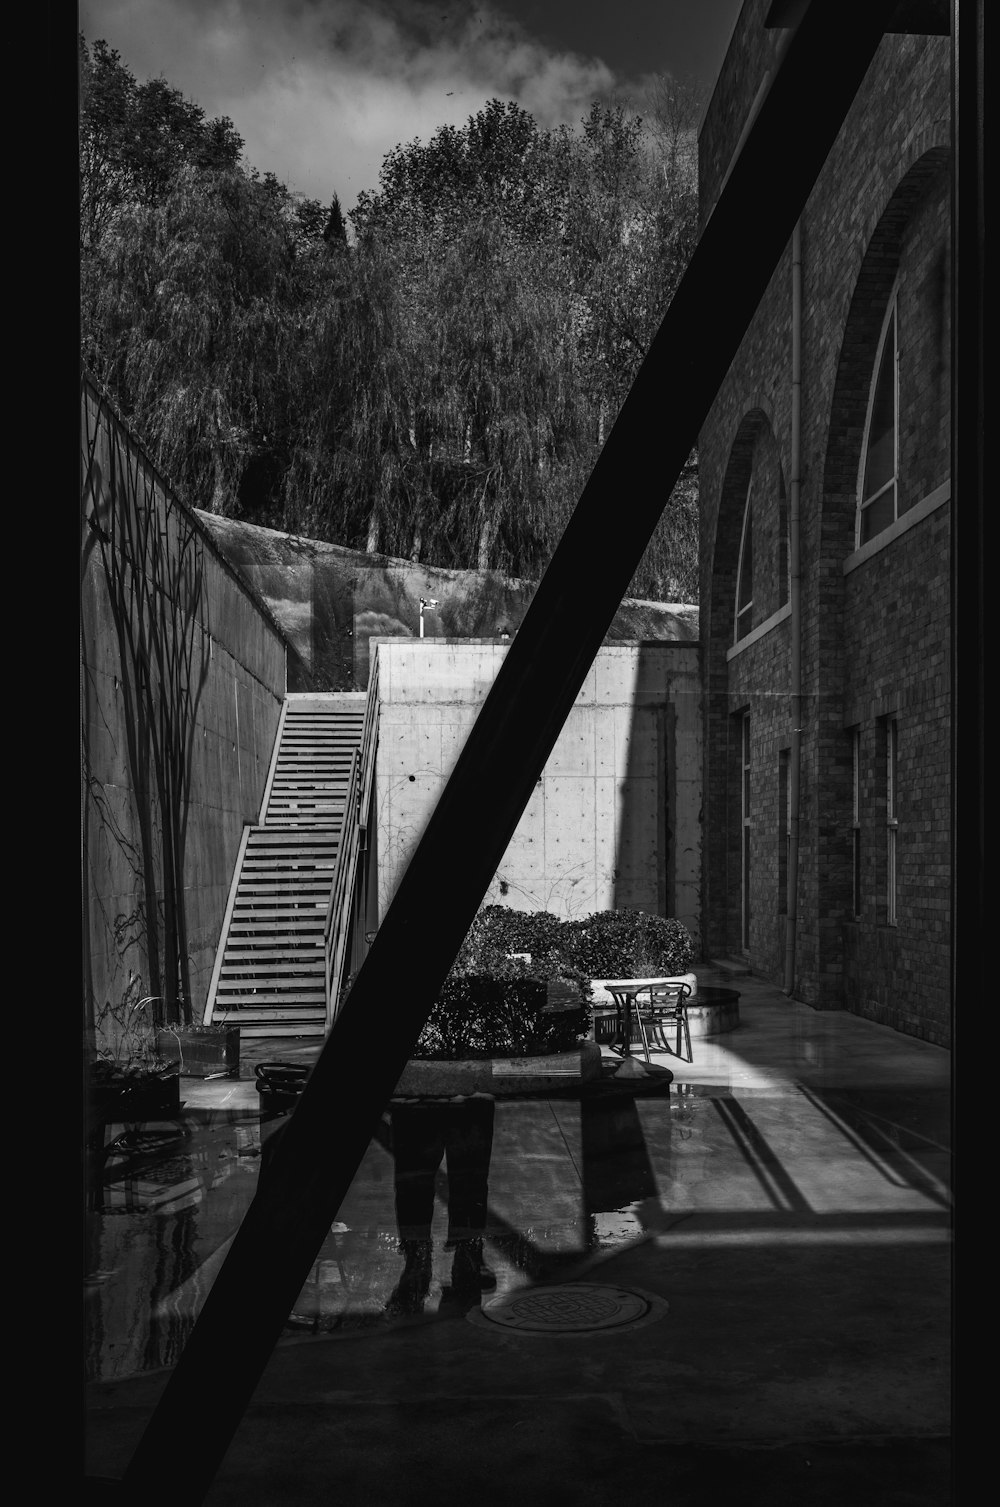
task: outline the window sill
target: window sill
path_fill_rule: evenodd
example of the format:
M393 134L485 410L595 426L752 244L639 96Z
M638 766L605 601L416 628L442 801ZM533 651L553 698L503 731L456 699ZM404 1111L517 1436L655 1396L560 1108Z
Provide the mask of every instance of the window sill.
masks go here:
M887 528L847 557L843 564L843 575L847 575L876 555L913 527L951 499L951 484L950 479L918 502Z
M790 604L786 603L764 621L727 650L726 657L728 662L767 634L780 623L790 616L791 609Z

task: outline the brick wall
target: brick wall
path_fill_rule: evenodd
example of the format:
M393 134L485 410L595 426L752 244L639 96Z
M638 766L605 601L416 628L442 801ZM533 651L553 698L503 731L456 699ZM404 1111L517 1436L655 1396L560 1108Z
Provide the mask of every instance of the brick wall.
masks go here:
M938 1042L948 1041L949 772L948 763L949 300L948 227L949 44L946 38L886 37L801 219L803 273L801 429L802 721L800 862L795 994L818 1006L853 1010ZM776 271L712 409L700 439L702 667L706 692L703 929L709 951L740 950L738 711L749 709L752 724L751 967L778 983L782 977L780 758L792 735L787 618L781 615L780 476L790 484L790 249ZM899 523L881 545L855 556L858 476L874 361L892 289L898 296ZM711 207L770 58L774 40L761 30L766 3L745 4L700 136L703 215ZM889 927L875 897L884 886L885 816L877 791L877 743L889 713L899 715L898 924ZM761 510L754 574L754 627L775 619L757 640L732 654L737 561L749 477ZM848 728L860 725L867 764L862 843L866 905L858 921L852 915L852 748Z

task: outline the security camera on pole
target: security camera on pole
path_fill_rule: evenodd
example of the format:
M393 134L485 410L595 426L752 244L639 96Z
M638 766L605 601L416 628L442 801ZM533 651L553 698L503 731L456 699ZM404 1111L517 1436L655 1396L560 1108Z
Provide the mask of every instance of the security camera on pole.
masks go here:
M419 600L419 637L424 638L424 611L425 607L436 608L439 604L438 599L425 599L421 597Z

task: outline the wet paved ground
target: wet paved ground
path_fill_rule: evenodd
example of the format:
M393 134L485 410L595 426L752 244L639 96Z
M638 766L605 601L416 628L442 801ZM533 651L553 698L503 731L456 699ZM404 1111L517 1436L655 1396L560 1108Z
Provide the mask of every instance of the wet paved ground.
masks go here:
M208 1499L210 1503L324 1501L334 1478L339 1502L439 1502L461 1485L484 1503L644 1501L704 1501L707 1483L738 1485L743 1501L774 1501L941 1504L948 1502L950 1185L950 1054L848 1015L816 1013L747 978L738 1031L694 1043L694 1064L657 1055L675 1082L606 1083L558 1099L498 1099L465 1145L464 1181L449 1187L446 1162L415 1194L431 1197L431 1261L416 1299L401 1305L396 1165L420 1168L412 1124L387 1110ZM89 1214L88 1335L89 1472L119 1476L255 1190L263 1143L280 1121L260 1124L252 1082L186 1083L182 1124L147 1128L137 1145L109 1164L102 1209ZM495 1302L567 1285L598 1314L613 1289L646 1295L652 1317L635 1327L566 1334L516 1331L469 1315ZM454 1281L447 1218L464 1220L482 1194L484 1253L497 1287L473 1298ZM309 1059L317 1049L307 1044L254 1056Z

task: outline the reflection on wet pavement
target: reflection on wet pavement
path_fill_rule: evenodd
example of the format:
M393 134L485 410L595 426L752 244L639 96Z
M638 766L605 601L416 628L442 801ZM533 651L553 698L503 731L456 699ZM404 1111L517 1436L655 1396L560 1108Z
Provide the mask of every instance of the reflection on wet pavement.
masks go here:
M786 1080L762 1086L664 1081L621 1084L611 1078L558 1098L395 1103L387 1110L288 1321L287 1333L350 1334L388 1325L439 1320L527 1284L577 1276L602 1254L643 1241L664 1252L697 1242L936 1241L948 1239L950 1158L947 1146L947 1087L927 1085L827 1087ZM174 1364L266 1166L266 1145L283 1121L202 1112L171 1126L151 1127L107 1162L100 1206L88 1215L87 1380L109 1380Z
M236 1230L256 1189L259 1131L256 1118L237 1120L209 1115L191 1115L176 1124L145 1125L106 1159L102 1185L86 1217L87 1267L85 1278L85 1379L105 1381L174 1364L181 1351L220 1262L212 1258Z

